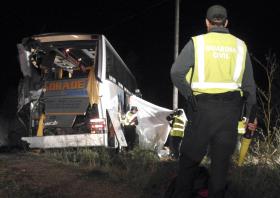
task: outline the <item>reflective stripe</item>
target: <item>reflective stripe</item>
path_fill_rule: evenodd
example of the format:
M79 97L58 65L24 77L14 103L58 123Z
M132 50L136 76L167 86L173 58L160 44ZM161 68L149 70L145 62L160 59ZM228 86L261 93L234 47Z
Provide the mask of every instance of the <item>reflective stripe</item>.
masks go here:
M183 131L184 131L184 126L183 128L181 127L173 127L172 130Z
M238 128L238 134L244 134L245 132L245 128Z
M171 130L175 131L179 131L183 132L184 130L184 128L177 128L175 127Z
M237 89L242 86L240 85L242 84L236 83L228 83L206 82L192 82L192 86L190 87L194 88L205 89L210 88L214 88L231 89Z
M204 53L204 39L203 35L201 35L197 37L197 41L198 53L197 58L198 56L198 80L199 82L203 82L205 81L204 68L204 62L205 58Z
M174 127L175 125L181 127L185 127L185 124L177 123L176 124L175 122Z
M243 42L239 39L237 37L237 54L235 68L233 79L235 82L239 79L242 69L242 65L244 58L244 53Z
M239 134L243 134L247 131L245 131L246 123L246 118L244 119L243 117L242 121L239 121L238 124L238 132Z

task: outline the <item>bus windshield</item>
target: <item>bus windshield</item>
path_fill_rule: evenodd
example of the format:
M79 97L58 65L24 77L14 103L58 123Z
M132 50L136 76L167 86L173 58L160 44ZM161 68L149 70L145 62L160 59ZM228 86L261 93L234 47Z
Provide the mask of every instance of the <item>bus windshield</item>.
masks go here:
M98 42L96 41L79 42L75 41L69 42L61 42L47 43L43 43L43 47L41 47L39 51L34 50L32 56L34 57L33 60L35 66L38 61L40 61L40 65L40 69L43 69L47 80L55 80L71 78L78 78L87 77L88 73L91 68L95 68L97 63L97 56L98 50L97 46ZM39 53L44 54L40 60ZM43 48L46 51L42 51Z

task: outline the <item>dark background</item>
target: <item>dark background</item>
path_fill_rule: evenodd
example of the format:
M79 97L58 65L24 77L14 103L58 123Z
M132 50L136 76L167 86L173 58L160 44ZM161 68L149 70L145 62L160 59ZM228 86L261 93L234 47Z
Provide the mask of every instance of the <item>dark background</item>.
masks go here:
M16 45L24 37L42 33L61 32L74 32L104 34L111 43L135 76L144 99L161 106L172 109L172 101L173 87L169 74L174 58L174 30L175 0L115 0L61 1L27 1L23 2L11 1L1 7L0 19L1 29L1 72L0 80L1 96L0 101L2 105L1 110L6 109L16 101L17 84L21 76L20 68L18 62ZM274 1L223 1L199 0L193 1L181 0L180 9L180 51L192 35L205 33L205 14L208 7L214 4L223 4L228 10L230 32L245 41L250 52L260 60L265 61L265 55L271 51L279 56L279 8ZM263 72L253 61L254 75L257 83L261 84L264 78ZM184 99L180 97L180 105Z

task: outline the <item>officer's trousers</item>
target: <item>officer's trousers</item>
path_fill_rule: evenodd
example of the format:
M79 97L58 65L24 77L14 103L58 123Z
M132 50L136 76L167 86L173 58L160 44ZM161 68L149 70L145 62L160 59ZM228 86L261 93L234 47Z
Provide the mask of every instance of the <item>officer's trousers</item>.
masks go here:
M225 192L227 172L229 167L231 156L233 153L236 145L237 133L237 125L240 117L242 100L239 92L228 92L221 94L203 94L196 96L197 104L196 112L189 108L185 110L189 121L185 131L185 133L181 147L181 152L178 175L176 183L175 193L173 194L173 198L191 198L193 195L193 182L197 173L199 164L208 151L211 159L209 186L209 198L223 198Z
M134 125L125 125L124 128L124 133L127 143L127 148L128 150L132 150L135 146L135 145L139 143L138 140L139 138L137 133L136 132L136 126Z
M174 159L178 159L180 151L180 146L182 139L182 137L174 136L169 136L169 148L170 146L171 155Z

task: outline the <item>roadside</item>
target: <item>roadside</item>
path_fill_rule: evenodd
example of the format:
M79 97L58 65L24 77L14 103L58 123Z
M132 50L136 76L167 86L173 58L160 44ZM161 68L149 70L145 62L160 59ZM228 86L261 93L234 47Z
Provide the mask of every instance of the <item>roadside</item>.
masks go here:
M72 198L76 197L83 198L161 198L171 182L176 175L176 170L178 162L167 159L158 159L153 152L137 149L128 152L116 153L112 150L101 148L78 148L74 149L63 149L49 150L38 153L30 152L5 152L0 153L0 198ZM227 198L274 198L279 197L280 190L280 166L276 163L267 163L257 162L257 158L250 155L243 167L238 167L235 162L230 169ZM198 177L198 185L205 179ZM207 160L203 164L207 166Z
M82 198L93 197L100 198L112 198L110 197L119 198L128 197L133 198L139 197L139 194L136 189L132 189L129 185L124 183L111 181L107 174L99 171L92 171L70 165L66 165L46 158L37 154L31 153L2 153L0 156L0 198L18 198L16 197L24 198L31 198L35 197L46 198L50 197L54 198L58 197L61 198L68 197L66 198L78 197Z

